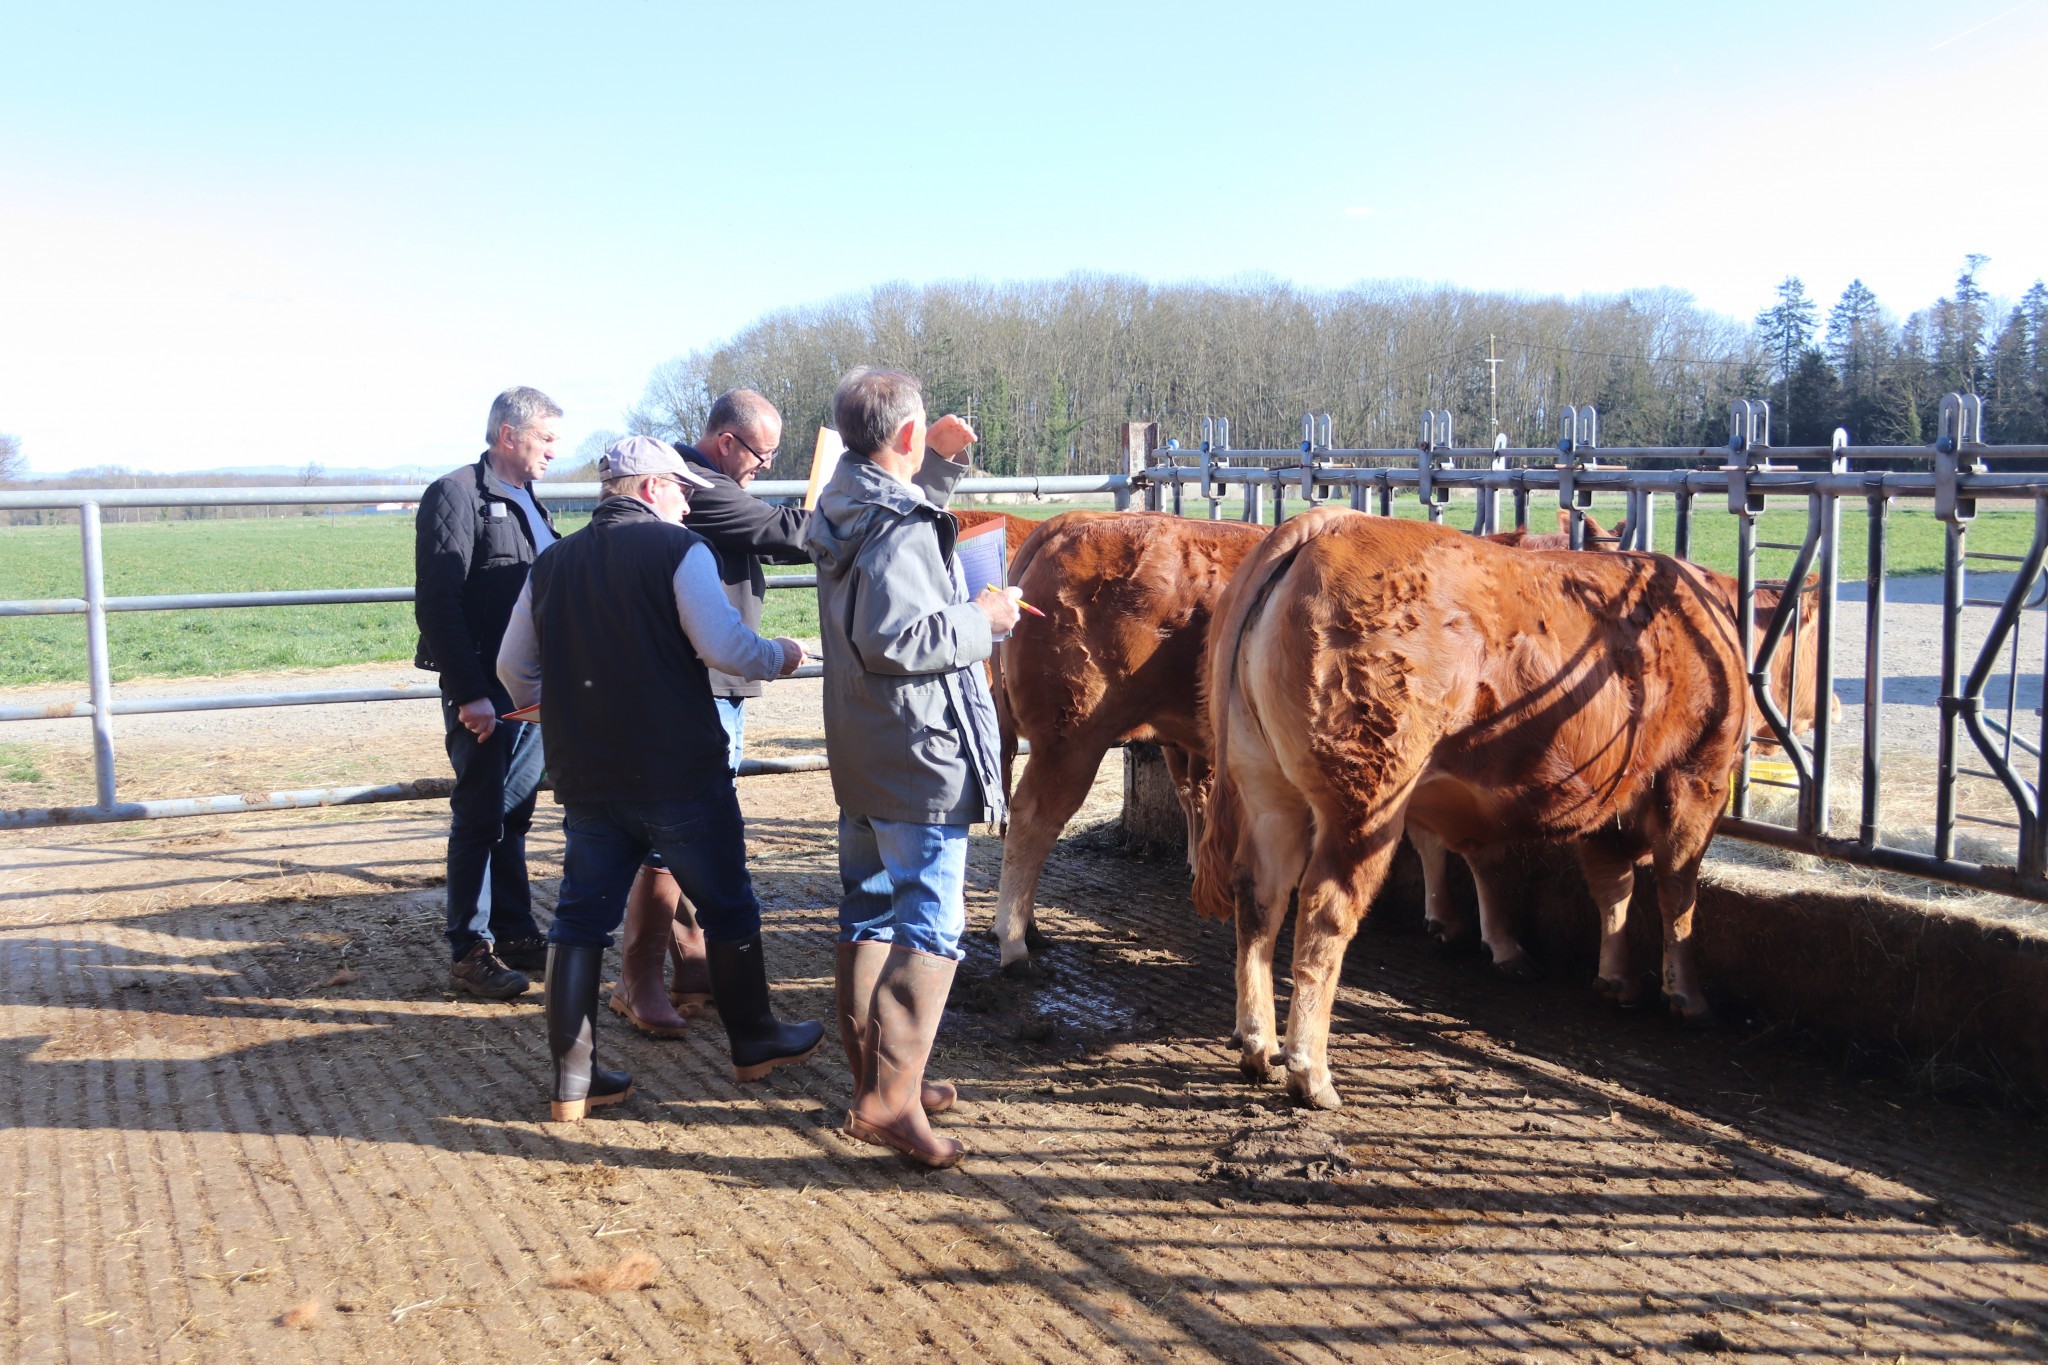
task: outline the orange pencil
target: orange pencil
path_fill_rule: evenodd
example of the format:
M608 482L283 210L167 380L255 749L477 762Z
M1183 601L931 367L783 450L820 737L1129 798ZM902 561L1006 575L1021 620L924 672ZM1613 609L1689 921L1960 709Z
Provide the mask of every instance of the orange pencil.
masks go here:
M1020 595L1014 595L1013 599L1020 609L1034 616L1043 618L1045 614L1039 609L1023 600ZM993 592L1005 592L991 584L985 586L984 591Z

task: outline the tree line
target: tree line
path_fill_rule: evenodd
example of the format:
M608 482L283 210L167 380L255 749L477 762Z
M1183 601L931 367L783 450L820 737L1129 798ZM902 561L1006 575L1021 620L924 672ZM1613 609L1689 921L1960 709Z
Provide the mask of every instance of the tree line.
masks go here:
M1968 255L1951 293L1899 323L1860 279L1852 281L1829 310L1823 327L1799 277L1789 277L1778 286L1775 302L1756 317L1757 337L1770 366L1776 420L1790 431L1781 444L1826 444L1835 427L1844 427L1858 444L1916 444L1934 439L1940 395L1951 392L1976 393L1984 399L1984 440L1997 444L2037 444L2048 440L2048 286L2038 279L2002 317L1977 278L1988 257Z
M731 387L757 388L779 406L788 432L774 476L801 477L838 376L856 364L890 362L923 377L930 409L970 414L982 437L977 463L997 475L1109 471L1119 422L1157 421L1164 437L1192 446L1206 417L1227 417L1236 448L1294 446L1304 412L1329 413L1337 447L1412 447L1425 409L1450 409L1458 445L1486 446L1497 429L1516 447L1550 444L1563 405L1595 404L1604 445L1723 445L1731 399L1766 396L1791 419L1773 426L1776 444L1826 444L1835 425L1847 425L1857 443L1915 443L1930 439L1939 395L1954 388L1987 395L1987 440L2038 440L2043 417L2042 330L2048 295L2037 283L2008 318L1997 319L1975 278L1984 258L1971 257L1955 295L1898 323L1858 280L1831 311L1824 334L1798 280L1788 280L1753 327L1707 310L1674 288L1568 300L1386 282L1319 292L1278 283L1157 285L1122 277L1076 276L1046 283L890 285L859 296L768 314L726 342L659 366L627 421L631 431L678 440L698 434L712 398Z

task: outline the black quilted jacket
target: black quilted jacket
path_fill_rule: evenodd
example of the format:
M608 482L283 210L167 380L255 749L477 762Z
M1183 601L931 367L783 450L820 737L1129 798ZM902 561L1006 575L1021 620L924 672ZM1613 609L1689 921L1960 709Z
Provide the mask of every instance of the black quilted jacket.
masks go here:
M507 622L537 554L521 508L491 488L483 458L474 464L451 472L429 486L421 500L416 520L415 615L420 634L414 665L439 674L442 696L460 704L489 696L504 701L494 663ZM552 531L553 519L529 483L526 488Z

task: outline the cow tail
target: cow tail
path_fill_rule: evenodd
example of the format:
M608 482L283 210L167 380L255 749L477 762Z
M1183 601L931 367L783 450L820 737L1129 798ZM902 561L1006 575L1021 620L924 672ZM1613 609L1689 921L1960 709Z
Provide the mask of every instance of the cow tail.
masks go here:
M1310 541L1341 521L1360 514L1346 510L1326 509L1302 514L1281 525L1248 557L1228 584L1213 619L1202 696L1213 748L1211 793L1197 862L1192 895L1197 912L1207 919L1229 920L1235 913L1241 819L1239 796L1229 770L1229 732L1226 722L1230 700L1239 685L1238 666L1243 642L1275 587Z

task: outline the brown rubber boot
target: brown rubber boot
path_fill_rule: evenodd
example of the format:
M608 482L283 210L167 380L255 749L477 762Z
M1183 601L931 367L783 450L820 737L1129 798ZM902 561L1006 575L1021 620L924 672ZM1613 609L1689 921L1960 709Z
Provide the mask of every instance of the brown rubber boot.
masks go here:
M889 955L889 944L880 942L837 943L835 980L838 1025L857 1099L864 1076L863 1056L864 1042L876 983ZM920 1102L928 1116L952 1109L957 1099L956 1087L948 1083L925 1080L921 1086Z
M664 893L674 901L674 918L669 953L674 976L668 995L674 1007L687 1017L694 1017L715 1005L706 953L705 938L690 901L682 895L672 876L663 873L658 878Z
M673 911L658 894L638 895L651 870L642 868L629 895L620 942L621 966L618 981L609 999L609 1007L641 1032L657 1038L683 1037L687 1019L673 1008L665 987L664 967L671 935L670 923ZM663 873L656 878L673 888L674 880Z
M954 960L891 945L875 988L863 1053L864 1077L848 1114L845 1132L856 1139L892 1148L921 1165L941 1169L957 1165L965 1153L962 1144L933 1134L920 1101L922 1081L957 966Z

